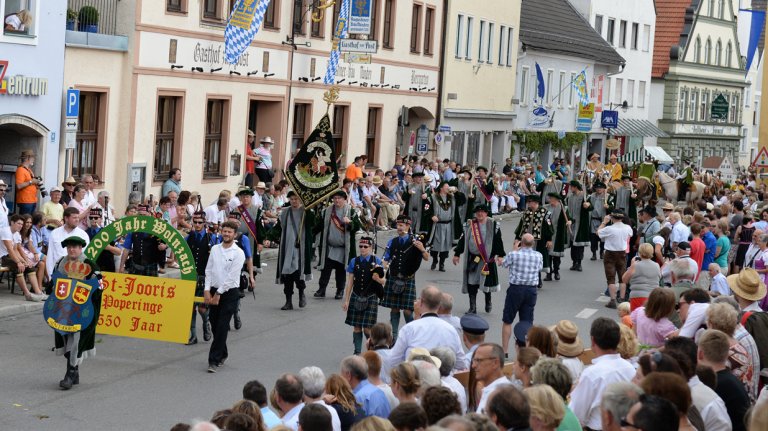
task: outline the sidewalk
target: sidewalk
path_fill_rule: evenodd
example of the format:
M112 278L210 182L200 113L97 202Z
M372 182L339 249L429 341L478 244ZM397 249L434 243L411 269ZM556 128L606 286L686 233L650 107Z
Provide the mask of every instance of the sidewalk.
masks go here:
M32 312L39 312L43 307L44 302L30 302L26 301L20 289L17 285L12 295L5 279L5 277L0 285L0 319L4 318ZM265 274L274 274L273 262L275 262L277 258L278 249L265 248L261 253L262 263L267 263L267 267L261 268ZM383 252L383 248L390 238L394 237L396 230L392 229L387 231L379 232L378 237L378 241L381 246L379 256ZM521 217L521 213L514 213L494 216L494 219L500 221L515 220ZM178 278L178 269L169 269L160 277ZM357 235L362 237L362 232Z

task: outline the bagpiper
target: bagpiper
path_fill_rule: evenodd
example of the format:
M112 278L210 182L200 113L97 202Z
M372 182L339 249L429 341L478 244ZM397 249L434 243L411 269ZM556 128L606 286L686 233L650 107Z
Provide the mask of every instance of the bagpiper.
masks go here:
M432 203L427 213L431 227L429 231L429 237L427 242L430 246L430 253L432 257L432 261L431 270L435 270L438 266L439 259L439 272L445 272L445 261L448 257L449 251L453 248L455 231L454 224L458 222L456 215L456 200L454 194L449 192L449 183L442 181L432 196Z
M564 255L565 248L568 242L568 230L572 224L567 210L562 203L562 196L558 193L549 193L547 196L549 204L543 205L549 213L553 230L552 241L552 246L549 250L550 260L550 265L544 281L552 281L553 275L555 280L560 280L560 269L561 259Z
M576 271L582 271L582 263L584 256L584 247L590 245L590 214L584 191L583 186L579 181L574 180L570 182L570 192L567 198L566 203L572 222L569 234L570 253L572 261L572 266L568 269Z
M365 236L359 240L358 248L361 254L351 258L346 268L347 279L342 308L346 313L345 323L353 327L353 336L354 354L359 355L362 349L363 333L366 337L370 337L370 329L377 321L378 301L384 297L384 271L381 265L383 261L373 254L374 241L371 237Z
M430 257L423 242L426 238L413 236L410 232L411 220L407 215L400 215L397 219L396 224L398 236L390 240L383 256L383 266L387 271L384 295L381 306L391 309L390 314L390 321L393 332L393 340L397 337L400 320L400 310L407 324L413 320L414 303L416 298L415 283L415 275L423 261L428 261Z
M357 254L354 248L355 244L355 236L361 225L356 212L347 201L347 192L340 190L332 194L332 204L323 210L322 224L318 223L317 228L319 236L319 251L318 268L321 272L318 290L314 293L314 297L323 298L326 294L326 289L331 277L331 273L335 271L336 290L335 299L341 299L344 289L347 263Z
M537 195L529 195L525 198L527 207L515 232L516 240L521 241L523 234L528 233L534 237L535 242L534 249L542 254L543 258L543 267L548 268L550 264L549 250L552 248L553 230L551 217L549 212L545 207L540 205L540 197Z
M503 258L505 254L500 224L488 217L490 211L486 205L481 205L474 208L475 212L475 217L465 223L463 233L454 249L453 265L458 265L461 254L465 255L462 271L462 292L469 295L470 306L467 313L476 314L476 298L479 291L484 292L485 302L485 311L489 314L492 310L492 293L500 291L497 263L497 258Z

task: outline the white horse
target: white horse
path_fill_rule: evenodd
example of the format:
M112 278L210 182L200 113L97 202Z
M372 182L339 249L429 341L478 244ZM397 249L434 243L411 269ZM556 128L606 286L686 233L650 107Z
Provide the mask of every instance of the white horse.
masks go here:
M664 192L664 197L666 201L676 203L678 195L678 185L677 180L673 178L661 171L657 171L654 175L654 179L658 180ZM694 180L693 185L694 190L686 192L686 203L690 205L702 198L706 186L702 183Z

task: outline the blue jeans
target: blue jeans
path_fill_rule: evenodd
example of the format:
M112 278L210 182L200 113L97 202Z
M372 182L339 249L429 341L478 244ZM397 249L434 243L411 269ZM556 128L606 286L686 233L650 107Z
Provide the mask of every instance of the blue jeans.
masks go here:
M532 323L534 320L534 310L537 299L537 286L522 285L510 284L507 291L505 301L502 317L503 323L508 324L512 324L519 312L519 321L527 321Z
M36 208L36 203L18 203L17 205L19 209L19 214L33 214Z

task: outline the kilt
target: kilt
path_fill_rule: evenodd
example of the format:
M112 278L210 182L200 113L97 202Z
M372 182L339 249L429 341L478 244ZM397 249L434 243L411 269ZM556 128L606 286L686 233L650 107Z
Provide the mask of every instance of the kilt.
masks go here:
M195 296L198 297L203 297L204 295L205 277L204 275L198 275L197 278L196 286L195 291ZM194 306L195 305L200 305L204 303L200 302L195 302Z
M136 275L148 276L157 277L158 275L158 271L157 264L143 265L139 265L134 262L130 270L130 273Z
M395 294L392 290L392 286L393 278L387 278L386 284L384 290L385 290L384 297L381 303L381 306L392 309L407 310L414 311L414 303L416 299L415 282L415 277L406 279L406 286L404 290L401 294Z
M347 310L347 314L345 324L355 327L368 328L372 327L373 325L377 323L378 299L375 294L370 295L368 301L368 308L361 311L355 309L354 304L358 295L352 292L349 305Z

